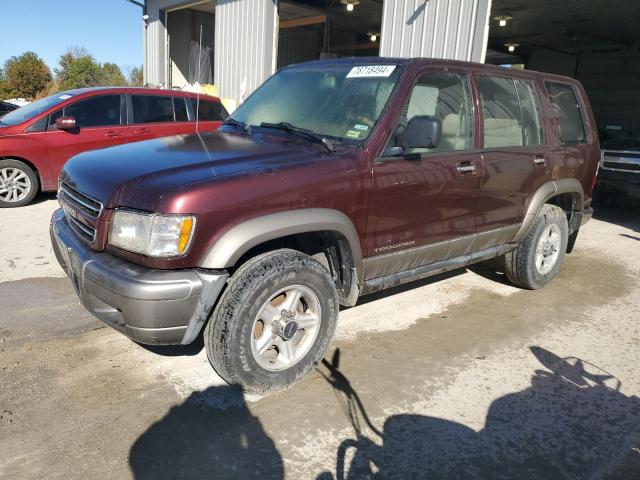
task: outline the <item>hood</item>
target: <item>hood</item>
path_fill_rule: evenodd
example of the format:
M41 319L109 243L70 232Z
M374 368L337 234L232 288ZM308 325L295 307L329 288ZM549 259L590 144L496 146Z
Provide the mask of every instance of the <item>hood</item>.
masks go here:
M102 202L107 208L124 207L153 211L162 195L173 189L189 183L251 170L274 167L285 164L296 164L320 155L319 149L292 142L283 137L268 137L256 134L249 136L233 133L214 132L210 133L175 136L145 141L82 153L70 159L65 165L60 175L60 179L81 192Z

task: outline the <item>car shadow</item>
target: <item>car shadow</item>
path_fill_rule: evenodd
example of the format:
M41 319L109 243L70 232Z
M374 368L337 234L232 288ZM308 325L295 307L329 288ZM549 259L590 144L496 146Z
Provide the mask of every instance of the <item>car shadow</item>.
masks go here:
M630 201L625 201L621 200L618 204L612 206L610 205L606 206L600 205L595 206L593 218L602 221L618 225L632 230L636 232L640 232L640 207L636 201L635 205Z
M50 200L55 200L57 197L57 192L53 191L51 192L39 192L29 205L33 205L42 203L46 202Z
M620 393L621 384L614 376L583 360L576 358L560 358L548 350L535 346L529 349L544 368L533 372L530 387L522 391L511 393L495 400L489 408L483 429L477 431L461 423L441 418L411 414L394 415L386 419L380 431L369 419L362 401L349 380L339 369L339 349L331 362L324 361L321 373L342 399L341 404L354 430L354 438L343 439L336 453L336 472L322 471L316 480L390 478L443 479L477 478L482 479L584 479L600 478L617 479L640 478L640 398Z
M201 331L198 336L191 344L183 345L152 345L137 343L142 347L148 351L157 355L170 357L175 356L194 356L199 354L204 348L204 342L203 331Z
M135 480L182 479L215 479L222 478L237 479L282 479L284 474L282 458L271 439L265 432L260 422L248 409L240 389L232 386L220 386L193 393L183 404L172 407L164 417L146 430L131 447L129 455L129 464ZM211 401L221 402L224 408L211 407Z

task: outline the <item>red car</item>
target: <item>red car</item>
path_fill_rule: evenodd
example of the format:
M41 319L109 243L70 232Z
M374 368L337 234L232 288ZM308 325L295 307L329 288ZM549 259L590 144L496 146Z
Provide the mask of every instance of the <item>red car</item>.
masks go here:
M69 158L81 152L165 136L195 133L197 122L199 131L214 131L228 115L218 98L202 95L198 98L194 93L142 88L101 88L97 87L62 92L42 99L7 114L0 119L0 208L23 206L31 202L39 191L56 191L59 172ZM199 119L196 123L196 108Z

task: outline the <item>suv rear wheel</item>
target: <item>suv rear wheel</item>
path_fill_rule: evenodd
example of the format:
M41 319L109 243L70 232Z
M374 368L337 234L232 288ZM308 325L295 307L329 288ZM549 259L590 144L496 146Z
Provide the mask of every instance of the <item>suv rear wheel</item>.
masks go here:
M557 274L563 262L567 250L568 236L568 224L565 212L561 208L554 205L544 204L526 236L514 250L505 255L505 272L509 280L516 285L528 289L537 289L541 288L551 281Z
M312 257L293 250L283 249L257 256L245 263L231 278L205 330L205 345L209 361L218 374L230 383L239 385L248 391L259 393L284 389L298 382L308 374L325 354L335 331L339 306L335 285L328 271Z
M28 165L18 160L6 159L0 161L0 208L20 207L29 204L35 197L39 188L38 178L34 171Z

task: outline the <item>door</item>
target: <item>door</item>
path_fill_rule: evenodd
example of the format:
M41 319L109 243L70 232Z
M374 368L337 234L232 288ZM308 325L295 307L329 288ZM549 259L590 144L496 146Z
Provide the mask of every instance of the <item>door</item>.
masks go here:
M50 115L45 138L53 177L57 178L62 167L69 158L82 152L122 144L128 142L128 127L125 120L125 111L124 96L117 94L108 94L89 97L70 104ZM61 116L70 116L76 119L76 128L72 130L56 130L55 119Z
M189 120L187 106L183 97L174 97L167 95L144 95L132 94L130 98L130 132L132 142L192 132L193 128Z
M405 150L399 156L381 156L373 163L373 180L371 206L367 232L367 257L364 280L375 278L462 255L467 252L475 232L475 206L479 191L482 169L480 152L473 150L473 112L468 78L466 74L434 71L421 76L412 91L398 123L400 131L414 115L428 115L437 117L442 123L442 140L436 148ZM396 139L392 137L385 152L390 152L390 146L396 146Z
M532 80L480 75L476 80L482 111L484 172L477 209L477 237L471 249L476 251L511 241L517 232L524 217L529 199L538 188L549 180L548 149L545 142L539 99L535 84Z

